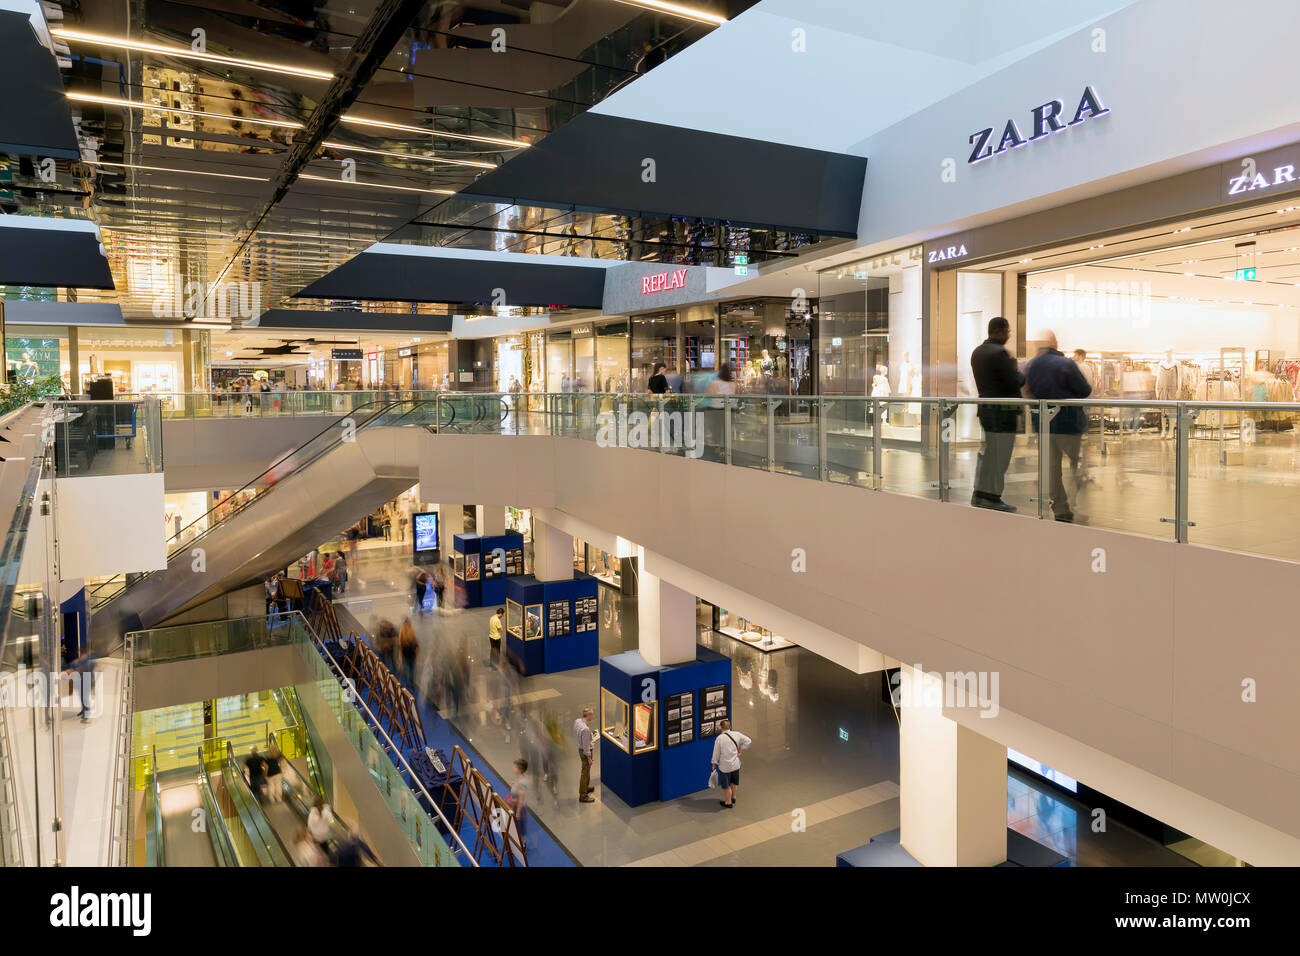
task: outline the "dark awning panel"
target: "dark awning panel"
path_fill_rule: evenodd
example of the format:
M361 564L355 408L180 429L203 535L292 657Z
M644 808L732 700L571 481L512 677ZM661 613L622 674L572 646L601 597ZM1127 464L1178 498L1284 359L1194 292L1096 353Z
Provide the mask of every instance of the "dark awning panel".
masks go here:
M410 333L449 333L452 327L452 316L329 310L270 309L261 315L255 327L262 330L297 330L364 331Z
M849 237L856 235L867 160L860 157L699 131L586 112L461 190L459 195L491 201L657 218L687 217L728 222L732 225ZM653 182L650 177L648 160L653 160Z
M5 92L0 99L0 151L58 158L77 159L80 155L70 112L55 56L39 42L27 14L3 9L0 13L0 86Z
M597 308L602 306L605 272L619 262L441 247L383 244L373 246L299 292L294 298L347 299L522 306Z
M98 233L93 223L85 220L61 220L37 217L0 216L0 284L101 289L114 289L114 284Z

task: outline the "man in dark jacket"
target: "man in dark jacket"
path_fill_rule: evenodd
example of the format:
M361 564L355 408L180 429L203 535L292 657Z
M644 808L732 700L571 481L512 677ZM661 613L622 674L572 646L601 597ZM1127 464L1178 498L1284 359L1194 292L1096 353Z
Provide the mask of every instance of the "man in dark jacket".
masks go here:
M978 459L972 505L1013 513L1017 508L1002 501L1006 472L1012 457L1021 405L979 404L978 417L985 433L984 448ZM1010 324L1006 318L998 316L988 322L988 339L974 350L971 357L971 364L979 398L1020 398L1025 376L1019 372L1015 358L1007 351L1005 343L1010 339Z
M1057 340L1054 332L1046 331L1042 335L1043 347L1026 368L1026 387L1030 397L1037 399L1081 399L1091 396L1091 387L1076 363L1057 349ZM1067 406L1059 408L1049 424L1050 439L1049 460L1051 503L1056 520L1066 522L1074 520L1062 479L1063 457L1078 458L1086 425L1086 410L1081 406Z

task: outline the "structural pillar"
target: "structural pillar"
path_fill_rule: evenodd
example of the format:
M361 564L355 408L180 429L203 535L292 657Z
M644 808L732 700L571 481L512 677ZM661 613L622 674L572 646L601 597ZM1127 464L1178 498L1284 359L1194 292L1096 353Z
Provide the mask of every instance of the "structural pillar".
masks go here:
M79 368L79 341L78 328L74 326L68 326L69 355L69 393L75 396L82 392Z
M438 503L439 519L439 540L440 556L446 563L451 564L453 560L454 536L464 533L464 506L459 503Z
M637 609L638 615L638 648L645 661L652 666L664 666L694 662L697 656L696 596L646 571L643 560L639 560Z
M534 512L532 523L534 553L533 558L533 573L536 580L544 582L570 580L574 577L573 552L573 536L545 522L539 520Z
M476 505L476 528L479 535L485 537L493 537L503 535L505 531L505 507L501 505Z
M1005 747L944 715L945 685L941 677L904 664L900 673L901 722L900 735L900 845L925 866L993 866L1006 860L1006 795L1007 759Z

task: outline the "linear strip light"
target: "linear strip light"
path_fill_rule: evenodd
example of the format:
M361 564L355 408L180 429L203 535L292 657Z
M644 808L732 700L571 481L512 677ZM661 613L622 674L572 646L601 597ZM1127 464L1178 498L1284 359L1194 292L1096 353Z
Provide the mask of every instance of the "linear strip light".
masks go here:
M719 26L728 22L726 18L709 12L696 10L674 3L663 0L617 0L617 2L673 15L698 22L715 26Z
M51 28L51 34L62 39L118 47L123 49L157 53L182 58L193 59L283 74L316 79L329 80L335 78L333 73L312 69L195 51L191 49L70 30L63 28Z
M205 176L261 182L269 182L266 178L241 175L182 169L144 165L119 163L103 161L86 161L86 165L113 167L157 171L180 174Z
M363 186L370 188L376 188L425 193L433 193L445 195L455 195L456 191L432 188L428 189L375 183L364 183L359 181L349 182L337 178L301 173L298 178L329 182L337 184Z
M428 156L362 147L331 141L326 141L321 144L329 148L388 156L404 159L436 163L442 163L488 169L496 169L496 164L482 161L464 160L432 156Z
M525 141L455 133L423 127L400 124L345 115L340 118L342 122L358 125L368 126L431 136L512 147L528 147L532 145Z
M150 104L138 101L76 92L68 92L64 95L71 100L113 105L136 109L207 117L235 122L302 130L303 124L292 121L270 120L262 118L250 118L163 105ZM175 130L172 138L184 138L185 130Z

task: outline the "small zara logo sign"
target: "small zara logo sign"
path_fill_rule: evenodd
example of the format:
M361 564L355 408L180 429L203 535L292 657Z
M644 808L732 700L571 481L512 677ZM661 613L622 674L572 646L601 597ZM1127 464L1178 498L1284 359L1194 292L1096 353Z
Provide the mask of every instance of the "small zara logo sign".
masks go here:
M1008 151L1048 137L1053 133L1079 125L1089 119L1107 114L1111 111L1102 104L1094 88L1090 85L1085 87L1073 117L1068 123L1061 121L1065 103L1059 99L1054 99L1030 110L1032 134L1026 138L1021 132L1014 119L1008 119L1002 129L1001 137L994 144L993 137L996 127L988 127L971 134L968 141L973 147L967 164L974 164Z
M1228 195L1235 195L1245 192L1268 188L1296 181L1294 164L1285 164L1273 168L1271 176L1266 172L1258 171L1254 158L1248 158L1241 161L1242 174L1229 180Z
M968 256L967 248L963 243L959 246L950 245L945 248L930 249L928 253L928 263L935 263Z

